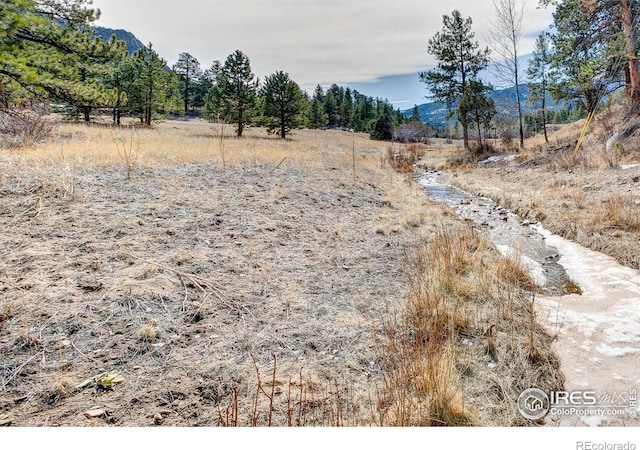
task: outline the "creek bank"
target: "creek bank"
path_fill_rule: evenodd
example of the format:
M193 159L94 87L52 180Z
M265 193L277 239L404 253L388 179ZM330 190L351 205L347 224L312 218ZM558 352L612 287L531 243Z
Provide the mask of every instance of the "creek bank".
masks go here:
M438 182L439 172L430 171L418 176L418 183L429 197L452 208L458 215L488 237L503 254L519 259L541 291L535 302L538 319L555 339L553 346L561 361L561 368L566 378L565 389L569 392L592 391L596 393L599 410L591 409L587 415L564 410L547 417L549 425L573 426L580 425L638 426L640 409L636 399L640 384L638 369L640 365L640 309L638 303L640 296L640 274L637 270L620 265L614 259L553 234L538 224L533 224L497 204L489 198L474 196L460 189Z
M576 291L577 287L567 275L564 269L557 261L559 257L558 250L547 244L544 237L530 226L531 222L520 219L517 215L502 207L489 198L474 196L455 187L438 182L439 172L431 171L418 176L418 184L431 199L447 205L453 209L463 220L471 224L482 233L505 255L519 260L528 271L532 280L540 287L542 293L553 296L562 295Z

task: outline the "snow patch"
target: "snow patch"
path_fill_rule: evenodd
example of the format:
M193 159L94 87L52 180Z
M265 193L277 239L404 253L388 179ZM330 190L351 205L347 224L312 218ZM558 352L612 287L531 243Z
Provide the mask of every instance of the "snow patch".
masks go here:
M478 164L482 165L494 163L502 161L509 162L515 160L516 156L517 155L496 155L486 158L486 159L479 162Z
M640 349L631 347L621 347L623 348L612 347L606 344L602 343L597 348L598 351L604 355L613 357L617 357L634 354L640 354Z
M627 164L625 165L620 165L620 167L622 170L626 170L631 169L636 167L640 167L640 164Z

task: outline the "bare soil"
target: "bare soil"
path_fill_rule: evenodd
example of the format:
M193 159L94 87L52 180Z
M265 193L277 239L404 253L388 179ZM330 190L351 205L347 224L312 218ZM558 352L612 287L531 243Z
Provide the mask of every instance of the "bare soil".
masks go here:
M385 368L380 353L387 328L402 313L417 267L412 266L417 247L442 249L438 240L474 235L450 210L427 199L408 174L397 174L388 165L388 144L372 142L364 135L327 131L301 131L291 140L273 139L257 129L241 140L225 136L224 128L204 122L168 122L156 128L127 133L100 127L62 126L53 141L34 149L4 151L0 166L0 425L47 426L387 425L404 423L400 419L385 423L381 410L391 416L384 393ZM449 270L461 278L445 286L454 303L443 308L461 321L463 333L450 343L453 380L444 392L453 392L483 425L532 425L517 414L515 400L529 379L552 387L562 384L556 357L548 351L550 338L530 320L527 281L513 276L519 272L482 239L468 237L474 245L463 245L456 261L478 260ZM402 390L418 379L395 379L394 392L409 405L415 402ZM429 152L439 157L455 148L435 143ZM473 270L487 271L502 267L503 275L484 276ZM398 329L398 335L416 340L413 330ZM526 326L514 325L512 305ZM512 277L507 291L502 283ZM410 395L424 395L419 388ZM462 317L456 305L464 305Z
M236 397L240 403L237 424L266 424L268 406L255 418L254 395L259 376L270 385L265 391L276 397L279 425L293 421L285 403L297 403L293 424L330 425L336 422L319 402L360 390L377 372L371 337L384 313L407 294L407 283L402 271L406 251L418 241L430 203L416 192L412 199L426 209L413 216L407 212L411 206L392 196L396 189L406 189L406 179L386 169L384 176L361 167L354 183L351 167L340 163L342 146L310 168L290 158L280 162L255 159L251 163L224 168L218 163L196 162L138 165L128 182L122 167L91 164L35 166L21 161L20 152L6 154L0 184L0 382L0 414L18 426L63 425L219 425ZM124 379L102 388L93 381L81 389L72 388L106 371ZM349 417L368 418L371 413L362 411ZM357 155L363 160L368 154L366 148ZM275 356L278 374L272 377ZM370 154L370 161L377 160L377 151Z

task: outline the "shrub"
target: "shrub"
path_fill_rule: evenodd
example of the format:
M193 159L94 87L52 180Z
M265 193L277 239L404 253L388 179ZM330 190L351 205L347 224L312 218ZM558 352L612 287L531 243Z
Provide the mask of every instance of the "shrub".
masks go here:
M37 110L18 108L0 111L0 135L2 135L4 143L7 147L28 147L34 144L45 140L50 136L53 131L53 125L51 121L47 119L45 110Z
M403 124L397 127L394 131L394 141L406 143L420 143L429 144L429 138L434 135L434 129L422 123L414 122L408 122L410 123Z
M426 146L422 144L414 143L402 147L397 150L390 146L387 150L387 158L395 170L400 173L410 173L413 169L413 165L423 157L425 153Z

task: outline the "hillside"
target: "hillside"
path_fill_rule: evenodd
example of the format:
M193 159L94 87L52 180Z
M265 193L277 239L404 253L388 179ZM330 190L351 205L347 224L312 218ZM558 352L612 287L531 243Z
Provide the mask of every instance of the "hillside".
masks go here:
M438 126L443 126L446 122L445 118L448 111L446 105L438 102L429 102L418 106L419 113L423 122L432 124ZM490 97L495 101L499 115L513 115L516 95L513 87L495 90L490 93ZM537 110L528 100L529 92L526 84L520 84L520 97L522 101L523 114L531 113ZM549 95L547 98L547 109L554 110L565 107L566 103L555 102ZM402 113L407 117L411 116L412 109L408 109Z
M96 26L94 29L96 35L104 40L110 39L112 35L115 35L118 40L125 42L128 52L132 53L144 47L144 44L139 40L138 40L134 34L128 31L121 29L113 29L104 27Z

